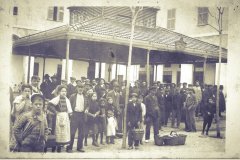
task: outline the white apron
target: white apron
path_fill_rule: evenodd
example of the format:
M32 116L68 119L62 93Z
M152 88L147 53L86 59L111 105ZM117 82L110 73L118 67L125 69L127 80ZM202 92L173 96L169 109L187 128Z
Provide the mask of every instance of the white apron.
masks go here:
M64 112L59 112L61 113L57 113L56 118L56 127L55 131L56 135L56 143L62 144L66 144L70 142L70 123L68 113Z
M115 118L113 117L109 117L111 118L107 118L107 123L108 121L107 126L107 136L115 136L116 134L116 123L117 125Z

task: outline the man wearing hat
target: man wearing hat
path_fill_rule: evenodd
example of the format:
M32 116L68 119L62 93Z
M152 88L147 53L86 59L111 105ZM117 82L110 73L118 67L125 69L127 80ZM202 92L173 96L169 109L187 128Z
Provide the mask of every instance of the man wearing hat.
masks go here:
M70 77L70 82L67 86L67 96L69 99L72 94L77 92L75 86L75 84L74 84L76 80L76 78L74 77Z
M55 90L56 88L59 84L58 83L57 76L54 74L55 75L51 76L51 82L52 80L51 85L51 91Z
M187 96L187 83L185 82L184 81L183 86L180 90L180 98L181 96L180 100L181 98L180 108L182 108L182 111L181 114L182 112L181 119L185 124L185 130L188 130L187 126L186 117L186 113L185 104Z
M194 90L192 89L188 89L188 93L187 95L185 107L186 111L186 122L188 130L185 131L190 132L196 132L195 117L194 117L197 104L197 102L196 98L194 94Z
M44 105L44 96L38 93L31 96L32 108L33 109L29 112L24 113L20 118L19 116L19 118L14 126L14 130L13 130L15 138L20 146L20 152L42 152L44 151L45 143L47 140L47 136L49 133L47 122L46 118L43 113Z
M117 131L118 133L122 133L122 112L119 105L120 103L119 85L118 84L115 80L113 83L113 89L108 92L106 97L111 97L113 101L113 105L116 107L117 111L116 113L117 113L116 117L117 121L117 129L118 127Z
M61 81L61 85L67 85L67 80L66 79L62 79Z
M71 119L70 128L71 126L71 139L70 144L67 148L67 152L72 152L73 145L76 132L78 129L78 136L77 147L77 151L81 152L85 152L83 149L83 143L85 128L85 111L87 107L86 101L87 101L85 96L83 93L84 89L84 85L82 84L80 84L76 86L77 88L77 93L71 95L70 100L71 105L73 112Z
M133 129L135 128L139 128L142 121L142 111L140 103L137 103L137 97L138 97L137 93L132 93L131 96L131 100L128 104L127 109L127 121L128 137L128 141L129 149L133 149L133 145L134 145L136 150L137 148L138 150L139 140L134 140L133 138ZM133 142L134 141L134 144Z
M159 111L158 100L155 94L156 94L156 87L153 87L153 85L150 89L149 94L144 98L144 102L146 106L146 121L145 119L146 125L146 126L145 143L149 142L150 136L151 123L152 125L153 123L154 133L154 137L159 134Z
M195 114L196 117L198 117L200 112L200 103L202 100L202 90L199 82L198 79L195 83L195 87L194 85L193 87L195 94L197 102L197 106Z
M44 75L44 80L41 84L40 87L41 91L46 99L51 99L52 97L51 92L52 94L51 83L52 83L50 79L50 76L47 74Z
M157 92L158 103L159 107L160 114L159 123L159 129L161 129L161 126L164 125L166 112L165 109L165 95L164 91L165 93L163 86L159 88Z

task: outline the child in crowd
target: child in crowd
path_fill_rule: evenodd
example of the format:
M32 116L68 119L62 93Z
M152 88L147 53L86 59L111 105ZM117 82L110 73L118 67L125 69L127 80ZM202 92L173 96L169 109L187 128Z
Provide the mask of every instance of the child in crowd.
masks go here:
M135 147L135 149L138 149L139 144L139 140L135 140L134 137L133 133L133 129L137 128L141 128L140 127L142 120L142 113L141 104L139 103L137 103L137 93L132 93L131 96L131 100L133 100L129 102L127 108L127 119L128 137L128 142L129 148L127 149L133 149L133 144Z
M92 145L97 146L95 147L99 147L97 140L98 127L97 122L98 124L98 118L97 118L100 112L99 106L97 102L97 96L96 92L94 92L91 97L91 99L89 103L89 107L87 108L85 112L88 116L87 121L87 125L89 130L92 130Z
M107 135L106 140L107 144L109 144L109 140L110 140L110 144L114 144L115 142L114 143L114 138L116 134L116 120L115 115L116 109L114 105L113 104L113 99L111 97L107 97L107 101L108 103L106 108L107 122Z
M99 100L100 114L98 116L98 131L97 140L99 135L100 135L100 144L104 145L103 138L104 134L106 134L106 100L104 98L100 98Z

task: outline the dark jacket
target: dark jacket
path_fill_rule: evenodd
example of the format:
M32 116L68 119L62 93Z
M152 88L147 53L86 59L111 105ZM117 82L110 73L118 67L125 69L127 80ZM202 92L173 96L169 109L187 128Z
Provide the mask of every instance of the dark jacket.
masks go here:
M69 99L71 95L77 92L75 85L74 87L73 84L69 83L67 86L67 96Z
M226 107L226 104L224 95L222 91L220 91L219 96L219 106L220 112L221 112L225 111Z
M148 95L144 98L144 103L146 106L146 117L150 116L153 117L157 118L159 115L159 110L158 101L156 96L151 96L150 94Z
M181 109L182 106L181 105L182 101L180 93L175 93L172 98L172 108L173 110L177 110Z
M215 103L211 103L207 102L205 106L204 104L203 111L202 110L203 114L203 115L205 118L209 116L213 117L216 112L216 104Z
M15 126L14 124L13 132L18 143L19 143L22 145L34 145L32 144L39 145L44 145L44 141L48 140L47 139L48 132L47 128L48 128L46 117L47 116L42 115L41 117L34 116L36 115L32 111L22 115L16 122Z
M173 100L172 102L173 98L171 94L165 94L165 106L166 110L171 111L172 110L172 106L173 102Z
M160 92L157 97L158 97L158 102L160 110L164 110L165 108L165 97L164 93L161 94Z
M135 103L135 107L134 104L131 102L128 103L127 112L127 125L130 122L131 127L133 127L137 125L137 123L142 121L142 112L141 105L139 103Z

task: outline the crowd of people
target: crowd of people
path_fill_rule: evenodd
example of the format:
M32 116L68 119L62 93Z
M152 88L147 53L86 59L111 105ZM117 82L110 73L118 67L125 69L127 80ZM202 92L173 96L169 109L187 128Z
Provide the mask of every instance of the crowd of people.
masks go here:
M53 152L62 152L63 146L66 146L66 152L73 153L73 146L76 132L78 133L77 138L77 151L85 153L84 146L89 145L87 137L92 136L92 145L98 147L115 143L115 138L121 138L123 133L123 124L124 110L127 109L126 121L128 137L128 149L138 148L139 144L143 144L143 140L135 140L133 134L133 129L141 128L145 127L145 143L149 143L151 127L153 125L154 137L159 135L159 130L167 126L174 128L179 128L181 122L185 123L185 132L196 132L195 118L199 116L203 116L203 123L202 134L208 135L209 127L210 129L216 110L216 96L217 90L216 86L208 85L201 85L197 80L194 86L186 83L180 84L164 84L159 82L155 82L148 88L146 82L136 81L129 89L129 99L125 107L126 85L126 80L120 83L116 80L108 82L101 78L90 80L84 77L79 80L71 76L69 85L65 79L58 82L56 76L50 77L47 73L41 85L39 76L32 76L30 84L21 84L21 94L12 100L11 119L11 143L10 148L12 151L29 152L43 152L48 150L49 136L54 137L54 146L51 146ZM220 110L219 117L225 109L225 97L223 93L223 86L220 86L219 101Z

